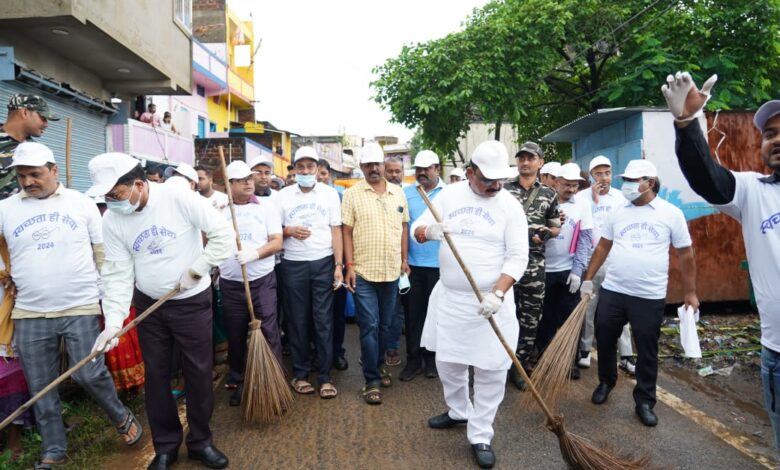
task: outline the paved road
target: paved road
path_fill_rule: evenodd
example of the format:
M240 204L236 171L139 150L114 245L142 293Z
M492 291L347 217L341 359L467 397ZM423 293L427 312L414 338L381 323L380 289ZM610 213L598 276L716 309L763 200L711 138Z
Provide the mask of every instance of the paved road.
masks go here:
M216 389L216 406L213 424L216 445L230 457L232 469L315 469L418 468L435 469L476 468L464 429L432 430L426 426L426 419L445 410L439 380L420 377L409 383L397 382L383 393L384 403L378 407L365 405L360 395L362 377L358 365L357 325L348 325L347 342L350 369L333 375L340 394L335 400L322 400L315 395L297 396L293 409L278 423L267 425L247 425L242 421L239 408L227 406L229 393L220 386ZM660 402L656 408L660 423L655 429L642 426L633 413L632 385L626 376L621 377L607 404L598 407L590 403L589 397L597 382L595 368L584 372L582 380L574 383L562 408L570 430L616 448L649 455L654 467L688 469L750 469L767 468L760 461L769 462L773 452L767 445L771 430L765 416L749 416L764 438L731 434L727 421L714 421L726 425L710 432L713 422L703 415L695 422L686 404L690 403L705 415L728 415L723 406L723 397L708 397L669 375L662 374L659 383L670 395L682 399L672 408ZM536 408L522 408L519 401L521 393L509 387L495 422L496 435L493 442L498 461L496 468L513 469L564 469L556 437L542 426L542 415ZM152 456L151 445L140 451L122 450L103 464L105 468L143 468ZM183 449L176 469L203 469L187 460ZM726 442L724 438L754 453L753 458ZM394 367L394 376L401 372Z

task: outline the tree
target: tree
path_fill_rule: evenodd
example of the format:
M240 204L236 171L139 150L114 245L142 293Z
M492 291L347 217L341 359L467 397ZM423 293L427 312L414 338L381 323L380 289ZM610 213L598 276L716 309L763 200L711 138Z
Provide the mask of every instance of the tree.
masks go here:
M394 120L421 129L424 142L440 151L452 153L458 138L467 130L468 122L478 117L499 127L502 121L515 124L522 139L537 139L558 127L599 108L627 106L657 106L665 104L659 90L667 74L688 69L700 83L714 72L720 77L710 108L754 108L770 97L780 95L780 81L772 80L780 74L780 0L497 0L476 11L465 21L462 30L437 40L404 48L400 56L375 69L378 79L373 83L377 103L390 110Z

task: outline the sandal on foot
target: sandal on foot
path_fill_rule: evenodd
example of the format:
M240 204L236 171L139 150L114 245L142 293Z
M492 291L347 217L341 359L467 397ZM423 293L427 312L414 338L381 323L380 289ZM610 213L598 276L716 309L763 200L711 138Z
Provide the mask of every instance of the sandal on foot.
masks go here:
M45 462L41 460L36 461L33 467L33 470L53 470L55 466L59 466L65 464L67 461L67 457L66 457L56 461L51 461Z
M319 394L321 399L331 399L336 397L338 393L337 389L335 387L332 383L324 383L320 388Z
M381 376L381 385L383 388L387 388L392 386L392 374L387 371L386 369L382 369L380 372Z
M135 437L125 441L127 446L132 446L138 442L142 438L143 434L143 429L140 423L131 411L128 410L128 414L123 424L117 426L117 430L120 435L124 437L129 437L129 435L131 428L135 427L136 431L137 431Z
M374 385L370 386L365 386L362 391L363 398L366 403L372 405L377 405L382 403L381 391L377 386Z
M291 385L296 393L305 395L314 393L315 391L314 387L309 382L304 379L299 379L295 378L291 380Z

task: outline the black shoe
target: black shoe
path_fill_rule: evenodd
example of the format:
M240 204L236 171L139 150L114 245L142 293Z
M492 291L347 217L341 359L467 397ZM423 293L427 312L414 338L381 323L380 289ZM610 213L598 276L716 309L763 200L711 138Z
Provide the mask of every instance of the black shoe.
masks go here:
M448 412L443 413L443 414L430 418L428 422L429 427L436 429L444 429L452 427L458 425L467 423L467 420L463 419L454 419L449 416Z
M176 452L165 454L156 454L152 461L147 468L147 470L166 470L170 468L176 461L178 457L178 453Z
M581 377L580 371L576 364L571 367L569 377L572 380L579 380Z
M241 402L243 389L243 385L241 383L233 392L230 397L229 400L229 405L232 406L240 406Z
M523 378L516 369L514 365L512 365L508 372L508 381L514 385L518 390L522 391L526 391L526 384Z
M495 464L495 455L490 444L473 444L472 446L478 466L481 468L492 468Z
M438 373L436 365L434 360L432 358L431 360L427 360L425 363L425 377L428 378L436 378L438 377Z
M421 363L419 359L408 359L406 364L399 377L401 381L409 381L413 380L416 376L423 373L423 368Z
M636 406L635 411L639 418L642 423L646 426L652 427L657 425L658 421L657 417L652 409L649 404L645 403Z
M613 387L608 385L604 383L599 383L599 384L594 391L591 398L592 403L597 404L603 404L607 399Z
M188 458L199 461L209 468L218 469L222 469L227 467L229 463L228 458L214 446L212 445L200 450L188 450Z
M333 366L336 370L342 371L347 370L349 366L348 362L344 356L338 356L334 359Z

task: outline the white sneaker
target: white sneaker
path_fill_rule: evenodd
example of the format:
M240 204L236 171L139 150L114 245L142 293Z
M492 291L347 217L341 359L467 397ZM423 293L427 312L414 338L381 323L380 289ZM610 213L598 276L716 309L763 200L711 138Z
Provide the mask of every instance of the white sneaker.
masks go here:
M589 351L586 356L580 358L577 363L578 367L583 368L590 368L591 364L591 355Z
M623 370L632 376L635 376L636 368L635 363L634 365L633 359L629 358L622 358L619 362L619 368Z

